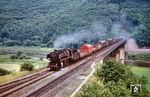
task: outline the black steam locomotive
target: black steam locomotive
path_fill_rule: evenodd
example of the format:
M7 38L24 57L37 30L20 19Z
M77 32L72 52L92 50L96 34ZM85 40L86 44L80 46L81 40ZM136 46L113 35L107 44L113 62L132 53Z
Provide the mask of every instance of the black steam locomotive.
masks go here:
M74 49L72 49L66 48L68 49L58 50L54 50L54 52L52 52L47 55L47 59L49 59L50 63L49 61L48 68L51 70L59 70L59 69L68 65L72 62L80 58L80 54L78 50Z
M111 39L100 41L93 45L82 45L80 48L80 50L67 48L67 49L58 50L54 50L54 52L52 52L47 55L47 60L48 58L50 62L48 64L48 68L51 70L59 70L59 69L64 67L68 65L74 61L86 56L90 55L90 54L102 49L105 47L115 43L116 42L121 41L119 40L123 40L120 38L113 38L115 39Z

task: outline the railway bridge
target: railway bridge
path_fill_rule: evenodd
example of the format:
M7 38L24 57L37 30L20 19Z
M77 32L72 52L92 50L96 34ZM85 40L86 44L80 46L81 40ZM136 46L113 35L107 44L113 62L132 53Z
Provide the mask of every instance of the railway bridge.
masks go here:
M122 63L123 65L124 63L124 61L127 55L126 56L125 47L126 40L124 39L107 47L98 55L95 57L99 57L98 60L99 61L101 61L99 62L103 64L103 63L107 60L111 58L115 59L117 61Z
M124 39L121 40L116 42L106 47L105 47L101 50L97 51L89 56L86 57L81 60L80 60L61 70L56 72L53 72L47 71L47 69L37 73L29 75L25 77L21 78L9 83L3 84L5 85L0 85L0 97L64 97L64 95L67 97L71 96L72 97L78 92L83 85L90 77L93 73L94 73L96 64L94 64L98 62L102 63L106 61L107 59L111 58L115 58L116 60L121 62L124 63L125 55L126 57L125 50L125 46L126 40Z
M94 60L92 65L91 66L92 70L93 69L91 73L89 75L80 85L71 95L70 97L74 97L81 88L88 80L93 73L95 72L95 68L96 64L95 63L97 62L102 64L107 60L111 58L115 59L117 61L122 63L123 65L125 60L125 59L127 55L126 54L125 49L126 39L123 39L119 41L103 49L99 52L99 55L98 53L95 57L94 55L93 61Z

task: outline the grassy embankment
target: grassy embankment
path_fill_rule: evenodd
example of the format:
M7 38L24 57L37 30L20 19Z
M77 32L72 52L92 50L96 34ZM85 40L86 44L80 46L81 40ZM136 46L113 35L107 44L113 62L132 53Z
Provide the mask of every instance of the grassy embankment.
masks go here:
M2 68L12 72L11 74L3 76L0 76L0 84L5 83L9 81L11 81L15 79L26 75L32 73L36 72L38 69L47 65L47 61L42 60L38 59L21 59L23 60L17 59L10 59L9 55L0 55L0 68ZM35 70L33 71L20 71L20 65L26 62L29 62L34 65Z
M30 47L0 47L0 68L2 68L12 72L11 74L3 76L0 76L0 84L5 83L9 81L11 81L22 76L24 76L31 73L35 72L40 68L46 66L48 62L42 59L40 59L40 58L44 58L47 53L53 50L49 48L40 48L32 47L34 48ZM24 55L28 56L33 57L38 56L39 58L22 59L11 59L10 56L11 54L15 54L17 52L19 51L23 52ZM34 65L35 70L30 72L28 71L20 71L20 65L26 62L30 62L33 66ZM42 54L44 56L39 56ZM33 56L32 55L33 53Z
M137 67L133 66L135 67L131 67L132 72L140 76L144 76L147 77L148 82L147 87L147 88L150 92L150 68L142 67Z
M47 65L47 61L44 60L31 58L32 59L11 59L9 55L0 55L0 68L2 68L6 69L10 71L19 71L20 69L20 65L26 62L28 62L32 63L35 67L35 69L38 68L43 67Z
M95 76L92 76L87 82L84 86L88 86L89 87L84 88L86 87L84 87L74 96L77 97L83 97L80 95L82 94L80 93L86 93L84 95L92 95L89 93L94 93L98 95L99 95L99 92L101 96L102 94L100 93L107 92L107 90L109 94L108 88L106 88L106 87L103 83L103 81L98 81ZM147 90L150 91L150 75L149 77L150 73L150 68L140 67L132 66L129 70L133 71L132 72L140 77L145 76L147 78L148 82L146 85ZM106 94L105 96L103 95L102 97L106 97ZM83 89L85 89L87 90L84 90L84 92L83 91ZM144 97L148 97L150 96L146 96ZM90 96L86 96L88 97ZM141 95L140 97L142 97Z
M150 92L150 67L142 67L132 66L131 68L132 72L140 76L144 76L147 77L148 83L147 87ZM139 60L146 61L150 61L150 53L144 53L142 54L132 54L128 55L128 59L133 60ZM141 62L141 64L142 64L142 63Z
M128 59L133 60L141 60L150 61L150 53L145 53L141 54L130 54L128 55Z

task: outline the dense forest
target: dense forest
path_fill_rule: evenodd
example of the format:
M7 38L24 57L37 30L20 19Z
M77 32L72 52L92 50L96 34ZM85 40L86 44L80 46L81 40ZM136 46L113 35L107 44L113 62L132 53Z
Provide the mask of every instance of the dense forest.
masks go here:
M150 1L148 0L1 0L0 3L0 46L13 46L17 45L22 46L31 46L54 47L52 46L59 47L70 46L77 47L83 43L93 43L99 40L111 37L115 37L119 35L128 36L134 37L137 41L137 42L141 47L144 46L150 47Z

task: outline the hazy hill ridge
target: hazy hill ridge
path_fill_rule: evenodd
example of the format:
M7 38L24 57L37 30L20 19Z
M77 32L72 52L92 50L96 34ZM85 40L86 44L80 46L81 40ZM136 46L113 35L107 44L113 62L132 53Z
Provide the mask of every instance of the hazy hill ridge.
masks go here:
M99 39L115 35L117 26L125 31L123 32L132 33L134 37L138 39L141 46L145 45L148 46L150 45L150 15L149 13L150 9L150 4L149 0L0 0L0 45L12 46L16 45L35 46L53 46L53 43L57 43L55 41L60 40L57 38L63 35L67 35L71 33L75 33L79 32L86 33L90 32L95 33L100 35L97 37L83 39L79 44L86 42L89 43L97 41ZM72 41L71 45L75 43ZM68 46L71 44L65 44ZM105 34L101 36L100 34Z

